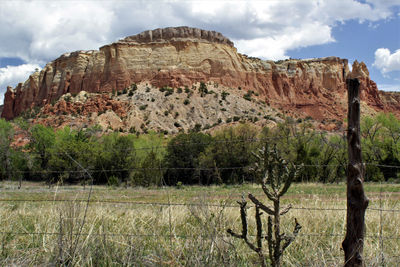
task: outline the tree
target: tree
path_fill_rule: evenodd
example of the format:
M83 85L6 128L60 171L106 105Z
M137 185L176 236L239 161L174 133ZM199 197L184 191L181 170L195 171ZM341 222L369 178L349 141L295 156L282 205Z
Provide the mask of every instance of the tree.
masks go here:
M35 124L30 130L30 142L28 146L34 156L35 162L34 167L34 174L37 170L41 175L40 176L42 180L48 181L51 176L45 172L49 166L49 162L51 158L51 150L55 143L55 138L56 136L53 129L44 126L39 124Z
M170 185L174 185L179 181L185 184L193 184L201 182L202 178L196 170L199 166L198 162L198 158L201 153L205 151L206 148L212 140L211 136L207 134L193 132L188 134L184 133L179 134L170 140L167 146L166 154L162 165L167 169L164 175L166 183Z
M48 163L48 169L51 175L48 181L49 183L57 181L62 182L75 183L81 181L86 178L86 174L77 163L81 164L85 168L89 170L93 167L95 158L93 149L96 147L90 137L82 130L73 130L66 126L65 128L56 132L54 145L50 149L51 158Z
M396 166L400 165L400 121L392 114L382 114L377 115L377 120L381 123L384 130L384 151L386 151L385 158L379 162L380 166L380 170L382 171L385 181L387 181L391 178L397 178L398 170L397 168L389 167L385 166Z
M384 130L383 125L378 121L377 117L364 117L361 122L361 140L363 149L362 151L362 155L365 161L369 163L373 163L378 164L383 161L386 156L386 152L384 146L384 136L383 138ZM378 166L371 164L366 165L365 180L368 181L379 181L383 180L383 176L381 171Z
M94 164L96 169L104 171L96 173L95 178L95 183L107 183L110 177L114 177L118 178L119 182L123 182L127 183L128 178L136 165L136 153L134 148L133 137L128 135L120 135L117 133L112 133L112 134L103 136L100 141L96 145L95 152L96 155Z
M155 185L161 187L163 179L163 172L161 168L161 160L158 155L153 149L141 160L139 167L133 174L133 181L134 185L147 186Z
M203 168L212 169L214 170L207 173L206 181L215 182L221 182L231 184L240 183L246 181L255 182L255 177L245 169L253 163L252 153L258 144L257 139L257 129L249 124L241 124L235 127L226 128L216 133L211 143L201 155L199 159L199 163Z
M0 179L11 179L12 173L12 156L11 158L12 150L11 145L13 138L14 134L14 130L12 124L8 122L3 119L0 119Z

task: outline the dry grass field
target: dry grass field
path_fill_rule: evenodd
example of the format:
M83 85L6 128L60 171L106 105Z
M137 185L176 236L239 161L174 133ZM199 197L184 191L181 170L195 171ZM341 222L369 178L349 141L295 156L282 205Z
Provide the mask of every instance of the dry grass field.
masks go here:
M67 186L49 188L41 184L24 183L20 190L14 182L1 182L0 189L0 266L48 266L63 265L86 266L258 266L258 257L242 241L227 235L226 231L229 227L240 233L241 228L239 209L237 203L243 193L251 192L268 204L259 186L248 184L237 186L191 186L155 188L114 188L94 185L88 206L86 201L90 191L89 187ZM287 233L292 232L295 217L302 226L299 236L285 252L283 259L284 266L343 266L341 243L344 237L346 211L345 184L293 184L283 202L294 206L290 212L282 217L282 229ZM371 199L366 214L367 229L364 254L368 266L400 266L400 184L366 184L366 194ZM255 235L254 208L249 208L249 234ZM263 215L263 224L266 224L267 215Z

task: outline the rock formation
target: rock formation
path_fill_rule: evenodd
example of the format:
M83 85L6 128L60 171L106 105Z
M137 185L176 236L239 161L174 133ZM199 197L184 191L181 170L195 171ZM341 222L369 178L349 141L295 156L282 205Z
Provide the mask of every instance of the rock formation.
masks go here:
M266 61L239 54L231 41L220 33L185 27L150 30L128 37L114 43L101 47L99 51L79 51L68 53L49 63L39 72L32 74L26 82L20 84L14 89L8 88L5 96L4 109L1 116L10 120L25 110L54 102L66 93L77 94L82 91L93 93L120 91L134 83L147 82L155 87L169 86L173 87L188 86L198 82L213 82L229 87L253 91L271 106L311 116L316 119L333 118L342 118L346 107L345 77L348 72L348 60L334 57L300 60ZM362 78L362 99L377 110L385 109L375 83L370 80L365 64L357 62L353 69L358 69Z

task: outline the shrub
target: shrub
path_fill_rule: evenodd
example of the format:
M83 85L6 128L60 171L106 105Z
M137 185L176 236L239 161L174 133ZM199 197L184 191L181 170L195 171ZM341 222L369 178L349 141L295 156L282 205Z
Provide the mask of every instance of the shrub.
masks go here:
M139 110L145 110L146 109L148 105L147 104L139 106Z
M222 100L226 100L226 98L229 94L230 96L230 93L223 91L221 94Z
M173 94L174 90L173 88L167 87L165 88L165 92L166 90L165 95L166 97Z
M191 128L191 132L200 132L202 127L202 125L197 123L196 123L194 127L193 128L192 130Z
M208 124L207 124L202 128L205 130L209 129L212 127Z
M244 95L243 96L243 97L245 100L252 101L252 98L251 97L253 93L254 92L250 90Z
M189 99L185 99L183 103L185 104L183 105L187 105L191 102L190 101Z
M178 128L182 126L177 122L174 122L174 126Z
M115 187L113 186L118 186L120 185L120 181L118 177L114 176L110 176L107 180L107 185L110 186Z
M183 187L183 183L180 181L179 180L176 184L176 188L178 189L182 189Z
M206 84L203 82L201 82L200 85L199 90L201 97L204 97L208 92L208 90Z

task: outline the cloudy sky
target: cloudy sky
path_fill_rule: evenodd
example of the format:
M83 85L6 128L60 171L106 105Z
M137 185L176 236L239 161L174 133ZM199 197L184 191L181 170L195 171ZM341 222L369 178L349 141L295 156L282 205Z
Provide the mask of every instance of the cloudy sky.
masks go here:
M7 85L15 86L19 82L24 82L36 68L41 68L48 62L69 51L95 49L129 35L133 35L145 30L173 26L188 26L221 32L233 41L239 52L264 59L307 58L315 57L336 56L365 62L369 68L371 78L377 82L379 89L400 91L400 0L259 0L249 1L229 0L197 1L171 0L167 1L155 0L129 1L125 0L79 1L14 1L2 0L0 6L0 105L3 101L3 96Z

